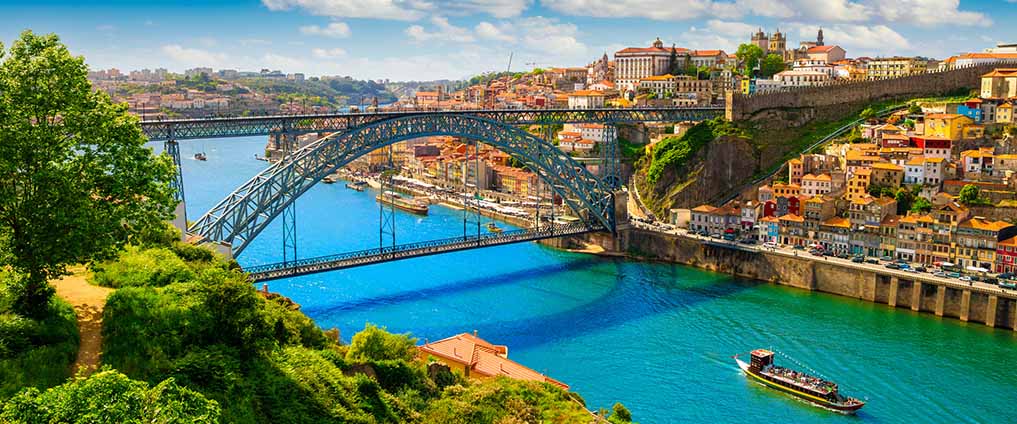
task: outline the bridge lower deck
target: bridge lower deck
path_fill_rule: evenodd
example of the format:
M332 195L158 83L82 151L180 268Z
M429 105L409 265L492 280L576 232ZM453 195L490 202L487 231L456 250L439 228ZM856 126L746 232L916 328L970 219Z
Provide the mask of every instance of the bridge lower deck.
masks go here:
M459 237L369 249L335 255L317 257L278 263L254 266L245 269L253 281L265 281L311 274L411 258L471 249L546 239L600 231L604 231L603 227L596 227L583 223L576 223L544 227L539 229L522 229L475 236Z

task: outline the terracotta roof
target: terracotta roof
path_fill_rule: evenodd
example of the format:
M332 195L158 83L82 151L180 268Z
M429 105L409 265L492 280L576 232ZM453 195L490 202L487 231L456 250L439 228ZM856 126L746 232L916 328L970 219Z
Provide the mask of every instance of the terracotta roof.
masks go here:
M537 372L507 358L507 347L494 345L467 332L435 342L427 343L417 347L422 353L436 356L471 367L472 372L486 376L493 376L502 375L515 379L531 381L546 382L568 390L567 385Z
M704 204L692 209L693 212L698 212L711 213L715 210L717 209L717 208L710 205L706 205Z
M1017 236L1015 236L1004 240L997 243L997 246L1017 246Z
M874 169L880 169L892 171L903 171L903 168L897 165L891 163L883 162L878 162L880 163L875 163L870 166Z
M606 95L602 92L593 90L579 90L581 91L576 91L568 94L569 97L603 97Z
M803 176L803 180L808 179L813 180L826 181L830 181L832 177L828 174L821 174L817 175L807 174Z
M655 47L629 47L624 49L623 49L616 52L615 55L621 54L642 53L665 53L669 54L673 50L669 47L663 47L659 48ZM674 50L679 53L688 52L689 50L685 48L675 48Z
M779 218L780 221L787 221L804 222L804 218L800 216L792 214L787 214L780 217Z
M1017 68L998 68L986 74L982 75L982 77L1012 77L1017 76Z
M958 227L968 227L980 230L997 232L1008 227L1012 226L1014 225L1004 221L990 221L986 219L978 217L975 217L958 224Z
M822 222L822 225L843 228L850 228L850 220L846 218L840 217L835 216Z
M818 46L812 47L807 50L807 53L824 53L832 51L832 49L840 46L832 45L826 45L822 46Z
M723 50L696 50L692 52L692 56L717 56L722 55L727 56Z

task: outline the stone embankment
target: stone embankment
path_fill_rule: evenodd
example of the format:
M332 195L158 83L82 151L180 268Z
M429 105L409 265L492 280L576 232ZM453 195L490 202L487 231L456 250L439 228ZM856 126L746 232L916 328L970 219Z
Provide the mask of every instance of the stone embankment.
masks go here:
M807 290L834 294L916 311L1017 331L1017 291L990 288L985 285L970 286L966 282L938 278L926 273L911 273L837 260L824 260L800 252L798 256L779 251L770 251L635 228L623 230L613 239L608 235L592 234L583 239L562 242L560 247L577 247L593 242L601 245L609 252L623 252L631 258L666 261Z

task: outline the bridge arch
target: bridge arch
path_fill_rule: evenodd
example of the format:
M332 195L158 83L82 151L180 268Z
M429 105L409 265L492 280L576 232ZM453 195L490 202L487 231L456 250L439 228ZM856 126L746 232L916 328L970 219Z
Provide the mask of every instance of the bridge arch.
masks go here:
M579 163L550 143L519 128L482 117L460 114L420 114L386 119L327 136L298 150L267 168L231 193L189 227L188 231L206 240L231 244L235 255L239 255L254 238L293 201L326 176L373 150L410 139L431 136L452 136L475 140L494 146L525 163L591 226L614 231L614 199L612 191Z

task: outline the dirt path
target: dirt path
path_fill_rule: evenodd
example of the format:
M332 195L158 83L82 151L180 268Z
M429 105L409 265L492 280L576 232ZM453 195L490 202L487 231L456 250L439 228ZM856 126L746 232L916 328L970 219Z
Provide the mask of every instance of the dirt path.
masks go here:
M76 312L81 340L78 354L72 370L74 376L83 370L88 375L99 367L102 348L102 317L105 301L112 289L91 285L86 281L87 271L82 267L72 269L73 274L51 282L55 288L57 295L72 305Z

